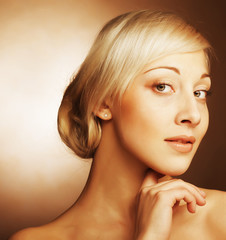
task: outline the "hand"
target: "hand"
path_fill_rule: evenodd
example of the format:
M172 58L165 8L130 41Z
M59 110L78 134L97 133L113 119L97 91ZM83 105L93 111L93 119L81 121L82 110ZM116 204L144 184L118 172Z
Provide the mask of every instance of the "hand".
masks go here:
M187 210L191 213L195 213L196 209L196 205L202 206L206 204L205 197L206 197L205 193L195 186L191 184L179 179L173 179L161 182L158 182L158 174L153 171L149 171L146 176L141 187L138 198L137 214L136 223L136 229L135 240L165 240L169 239L171 229L173 212L173 207L177 206L182 199L187 203Z

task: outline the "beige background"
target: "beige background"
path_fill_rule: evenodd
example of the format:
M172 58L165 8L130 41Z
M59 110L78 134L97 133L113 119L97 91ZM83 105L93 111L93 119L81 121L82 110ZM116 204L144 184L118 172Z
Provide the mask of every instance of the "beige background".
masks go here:
M194 160L190 169L183 177L187 180L203 187L214 188L226 190L225 177L226 156L225 129L226 117L225 112L226 98L226 36L225 31L226 25L224 1L171 0L148 0L110 0L106 1L102 0L63 0L0 0L0 134L0 239L4 240L12 233L21 228L45 223L53 219L71 205L76 199L86 180L90 163L78 159L61 143L56 128L56 121L57 111L62 95L71 75L78 67L84 58L98 31L106 21L119 14L127 11L144 8L173 10L181 13L197 25L207 36L215 47L218 59L213 68L213 77L214 93L209 102L211 117L211 123L209 131Z

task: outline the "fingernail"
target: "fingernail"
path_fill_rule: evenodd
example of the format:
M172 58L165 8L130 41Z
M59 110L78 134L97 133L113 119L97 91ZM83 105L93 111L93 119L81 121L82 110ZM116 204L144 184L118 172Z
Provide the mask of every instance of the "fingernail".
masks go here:
M206 197L206 193L204 191L200 190L201 195L204 197Z
M196 204L195 203L193 210L195 214L196 211Z

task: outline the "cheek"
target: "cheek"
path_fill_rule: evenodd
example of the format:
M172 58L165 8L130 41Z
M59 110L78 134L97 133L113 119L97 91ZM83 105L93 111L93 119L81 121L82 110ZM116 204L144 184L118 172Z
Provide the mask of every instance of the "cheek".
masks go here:
M206 133L208 129L209 123L209 113L207 107L206 107L205 111L204 111L202 119L203 123L202 126L203 124L202 129L202 133L203 137L202 135L203 138Z
M201 108L200 110L201 114L201 119L203 122L203 128L204 130L202 131L206 131L208 127L209 123L209 113L207 105L206 104L202 107Z
M200 110L201 114L201 121L199 125L198 127L197 125L197 139L199 145L205 135L208 129L209 123L209 113L206 105L205 107Z
M169 125L169 121L174 121L170 117L172 114L172 110L165 107L163 112L162 108L153 98L151 102L147 100L149 98L142 97L138 97L140 98L126 99L122 103L121 108L120 115L116 121L116 124L121 137L126 141L131 141L139 143L143 142L143 144L148 141L150 143L155 140L157 136L163 137L163 132Z

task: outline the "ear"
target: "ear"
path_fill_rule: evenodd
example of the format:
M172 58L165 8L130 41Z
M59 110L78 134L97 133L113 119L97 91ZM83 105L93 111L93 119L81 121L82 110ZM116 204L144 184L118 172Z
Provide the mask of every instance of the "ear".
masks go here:
M100 109L97 109L96 113L95 113L97 117L98 117L103 120L111 120L112 118L112 114L110 109L108 105L104 102L99 108Z

